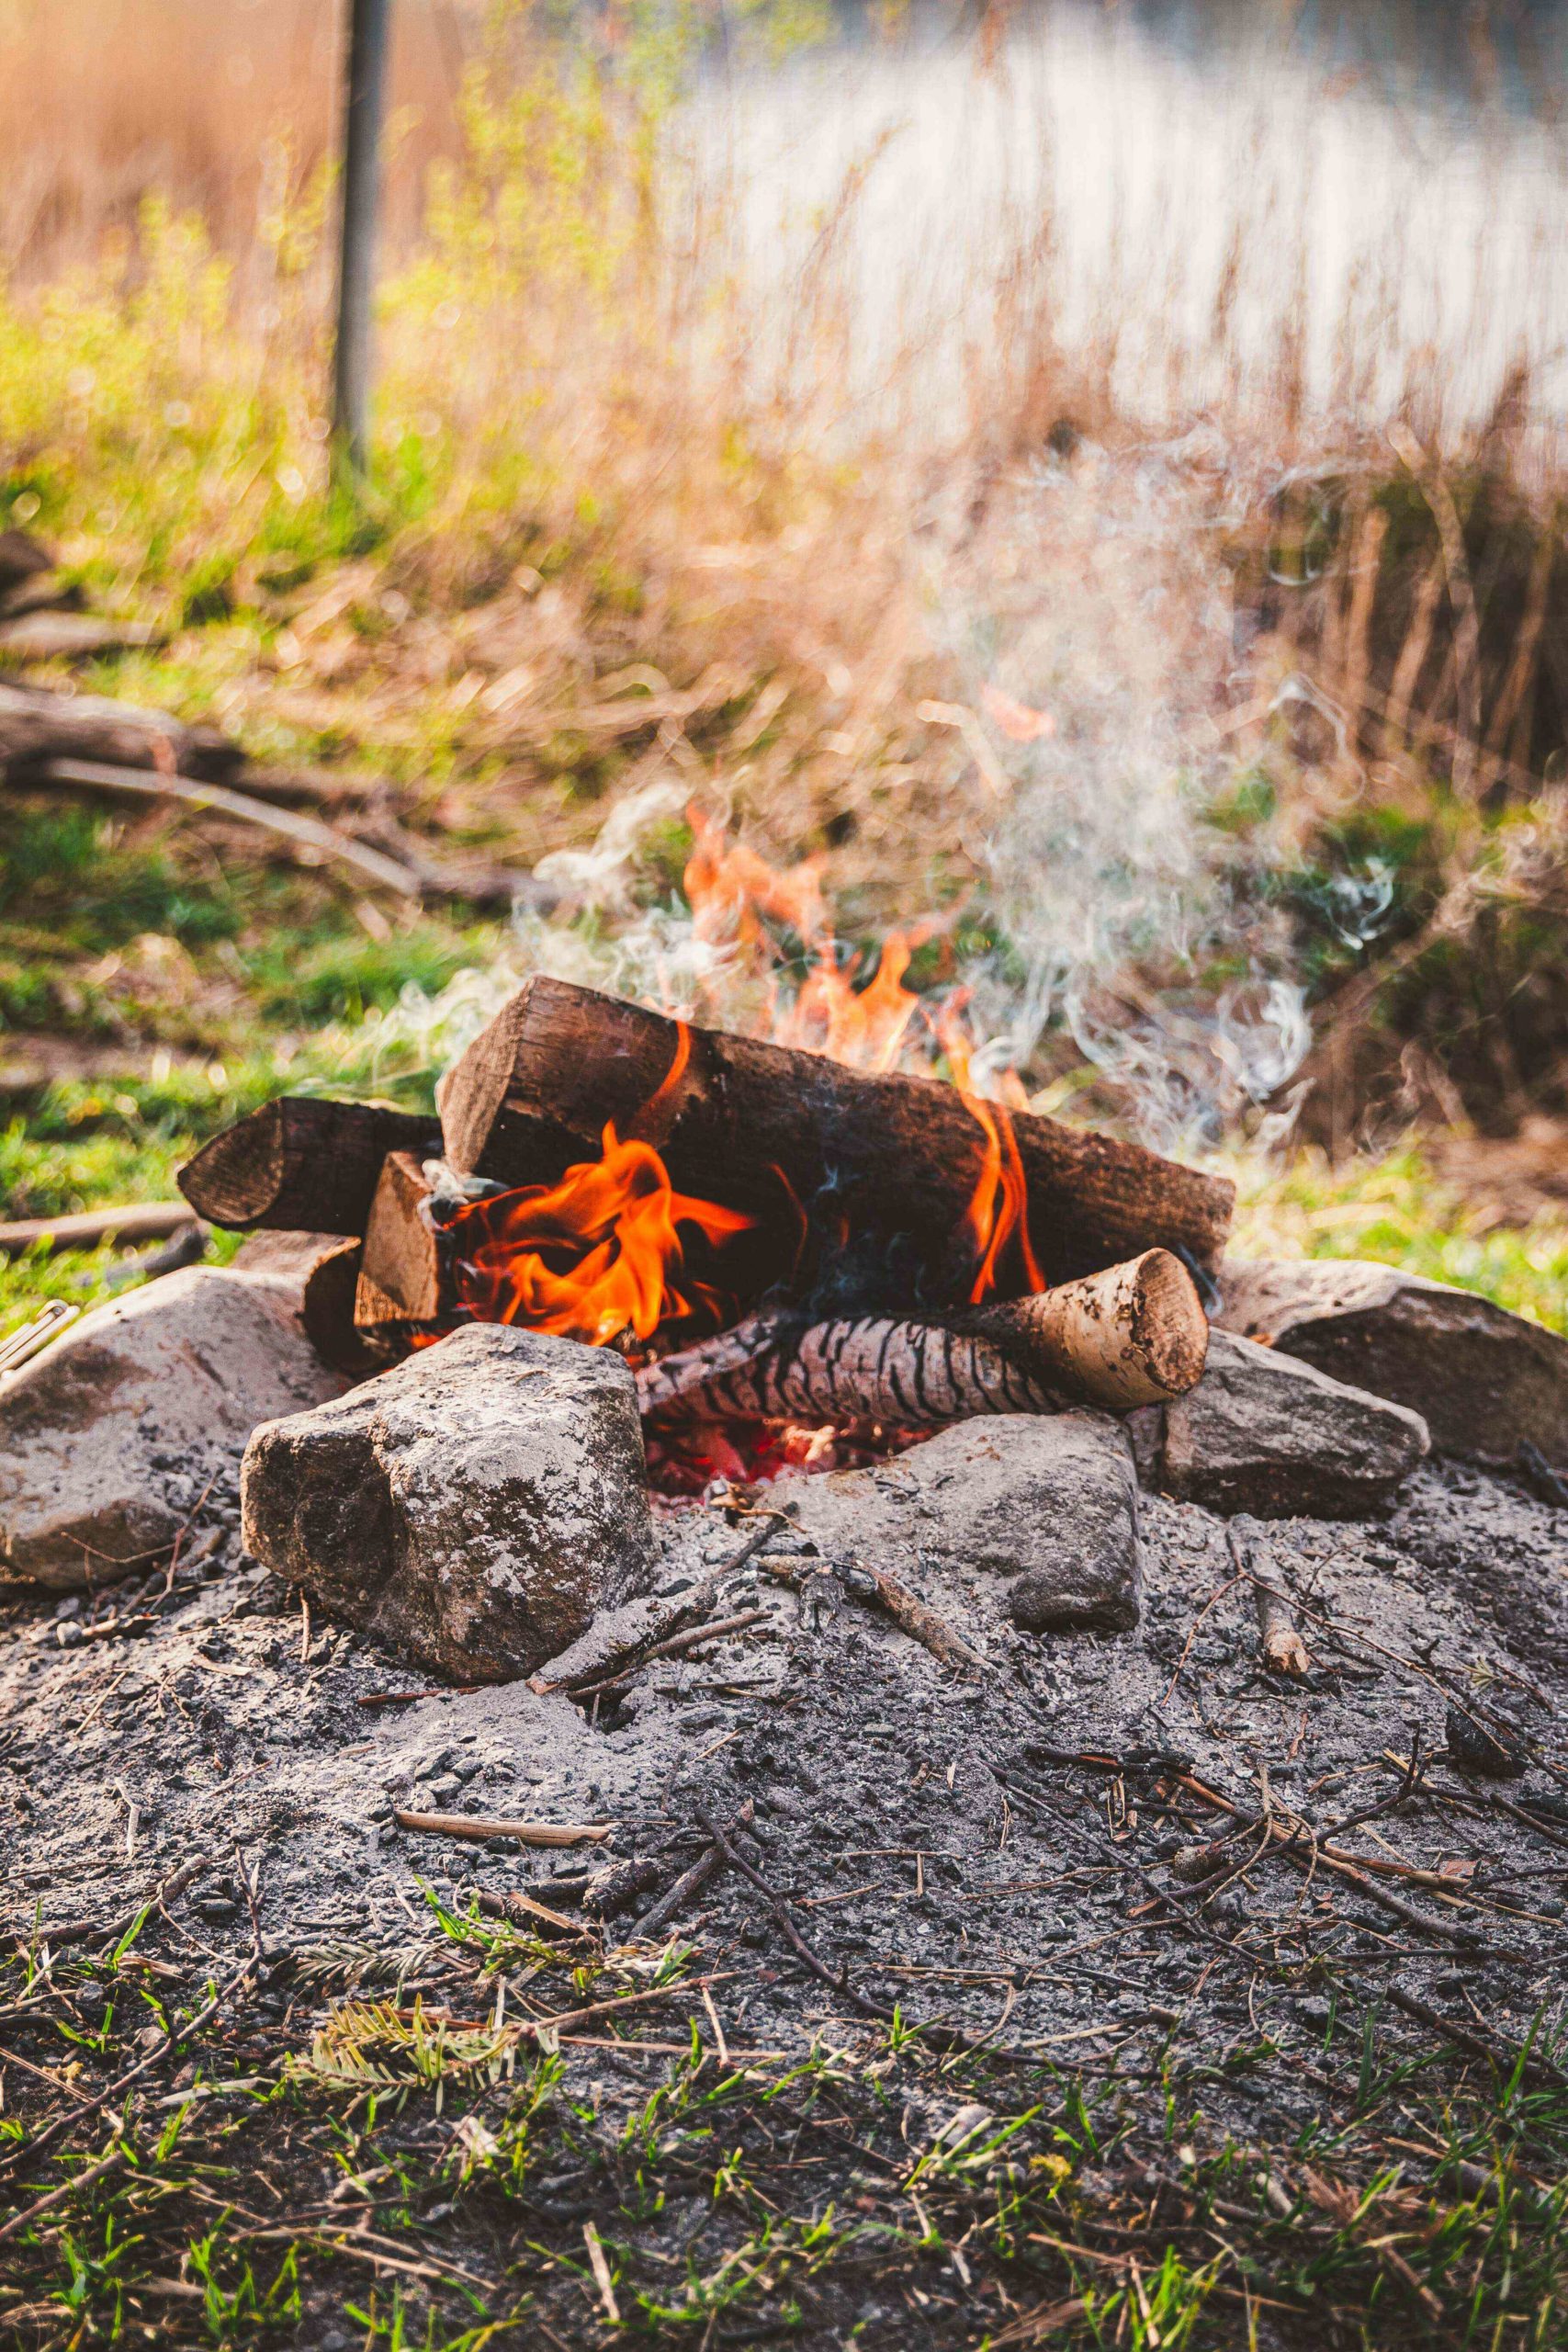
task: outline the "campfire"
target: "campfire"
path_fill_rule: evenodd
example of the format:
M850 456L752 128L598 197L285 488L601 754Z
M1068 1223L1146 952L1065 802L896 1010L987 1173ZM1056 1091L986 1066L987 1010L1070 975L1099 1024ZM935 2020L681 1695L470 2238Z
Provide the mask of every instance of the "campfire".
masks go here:
M709 1030L550 978L530 980L444 1080L439 1128L367 1105L283 1099L208 1145L181 1178L192 1204L219 1222L344 1235L321 1252L339 1272L321 1295L344 1303L343 1253L357 1256L352 1326L325 1334L326 1353L390 1363L473 1322L508 1325L615 1350L633 1369L656 1482L680 1491L801 1463L837 1466L977 1414L1052 1412L1073 1403L1125 1411L1184 1394L1202 1374L1208 1330L1197 1283L1214 1267L1229 1220L1230 1186L1130 1146L994 1102L941 1080L852 1068L826 1053ZM886 1062L909 1016L883 994L860 1034Z

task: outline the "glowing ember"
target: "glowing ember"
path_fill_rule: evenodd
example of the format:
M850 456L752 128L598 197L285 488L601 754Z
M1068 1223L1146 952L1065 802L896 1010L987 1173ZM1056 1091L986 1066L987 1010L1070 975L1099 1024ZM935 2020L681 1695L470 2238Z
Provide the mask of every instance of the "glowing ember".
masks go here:
M712 1246L720 1246L751 1225L750 1217L674 1191L660 1154L645 1141L621 1139L606 1125L601 1159L570 1166L556 1186L528 1186L483 1198L460 1209L451 1225L457 1303L479 1320L509 1322L603 1346L630 1333L646 1341L662 1326L701 1317L721 1325L728 1305L709 1286L689 1279L677 1287L685 1251L681 1227L692 1227Z

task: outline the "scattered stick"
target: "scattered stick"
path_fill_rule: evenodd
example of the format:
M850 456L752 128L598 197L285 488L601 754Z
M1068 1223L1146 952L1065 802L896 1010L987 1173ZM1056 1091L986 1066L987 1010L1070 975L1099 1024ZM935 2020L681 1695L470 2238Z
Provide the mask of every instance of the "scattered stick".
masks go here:
M725 1861L762 1894L793 1951L811 1973L840 1997L849 1999L858 2010L883 2022L888 2022L891 2013L858 1992L842 1973L837 1976L796 1928L783 1898L735 1848L726 1829L705 1810L698 1806L695 1816L709 1834Z
M1398 1984L1393 1983L1386 1987L1388 1996L1396 2007L1472 2054L1478 2055L1506 2075L1522 2065L1524 2078L1561 2087L1568 2078L1549 2059L1480 2033L1468 2025L1451 2019Z
M842 1565L825 1559L793 1555L762 1561L766 1571L784 1581L797 1585L806 1574L832 1575L849 1593L876 1601L906 1633L922 1644L941 1663L971 1670L988 1670L988 1662L962 1640L944 1619L887 1572L855 1563Z
M570 1685L570 1694L575 1700L604 1695L626 1688L639 1668L660 1657L680 1655L731 1634L746 1630L769 1620L770 1612L764 1609L753 1609L728 1618L709 1621L654 1644L643 1652L636 1667L611 1679Z
M150 1895L107 1920L86 1918L66 1922L55 1928L39 1928L28 1937L16 1936L14 1939L18 1950L31 1950L35 1943L56 1949L98 1939L107 1943L118 1940L140 1917L153 1910L164 1910L213 1866L209 1857L195 1857L162 1880Z
M428 1814L399 1809L393 1812L397 1824L405 1829L480 1842L493 1838L508 1838L524 1845L541 1848L571 1848L583 1843L601 1843L612 1834L614 1824L554 1825L511 1817L464 1816L441 1813Z
M400 1691L382 1691L362 1694L356 1697L355 1704L365 1710L414 1703L425 1700L471 1694L481 1686L442 1685Z
M650 1939L658 1936L728 1858L716 1838L636 1924L638 1939ZM755 1812L750 1799L746 1801L727 1825L731 1831L750 1826Z
M595 1654L595 1635L591 1633L529 1677L528 1689L541 1696L563 1690L575 1694L579 1685L613 1679L647 1655L650 1646L706 1613L723 1585L761 1550L777 1524L787 1524L781 1515L770 1511L727 1562L713 1570L689 1591L664 1604L656 1600L630 1604L626 1613L636 1628L626 1638Z
M1258 1581L1254 1588L1259 1633L1261 1661L1266 1671L1273 1675L1301 1679L1310 1673L1312 1659L1283 1596Z
M117 2147L87 2168L36 2199L0 2225L0 2241L9 2238L73 2194L89 2187L123 2165L126 2160L124 2150Z
M1273 1675L1300 1680L1309 1673L1313 1663L1284 1593L1266 1581L1258 1564L1272 1565L1260 1524L1247 1515L1238 1515L1226 1527L1226 1546L1236 1570L1252 1581L1260 1641L1260 1661L1265 1670Z

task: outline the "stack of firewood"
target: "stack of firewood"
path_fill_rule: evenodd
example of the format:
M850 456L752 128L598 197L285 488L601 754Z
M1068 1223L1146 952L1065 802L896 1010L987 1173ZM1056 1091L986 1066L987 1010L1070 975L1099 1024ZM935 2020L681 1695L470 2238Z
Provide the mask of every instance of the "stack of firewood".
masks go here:
M969 1303L974 1264L960 1247L993 1131L955 1087L931 1079L858 1073L834 1061L724 1032L692 1029L641 1007L542 977L523 987L446 1077L437 1121L371 1104L298 1097L278 1100L210 1142L180 1175L186 1197L212 1224L319 1236L307 1289L307 1319L323 1353L369 1368L475 1309L460 1298L453 1239L454 1213L485 1189L553 1186L570 1167L599 1160L607 1128L653 1146L675 1188L746 1220L722 1254L729 1325L709 1340L648 1362L638 1377L645 1419L660 1424L687 1419L827 1420L918 1430L978 1413L1050 1410L1067 1401L1126 1409L1185 1393L1202 1373L1208 1330L1198 1284L1219 1262L1233 1210L1232 1186L1124 1142L1021 1111L1010 1115L1009 1153L1026 1190L1030 1249L998 1260L998 1278L983 1304ZM1049 1286L1031 1295L1031 1258ZM823 1301L853 1306L825 1318Z

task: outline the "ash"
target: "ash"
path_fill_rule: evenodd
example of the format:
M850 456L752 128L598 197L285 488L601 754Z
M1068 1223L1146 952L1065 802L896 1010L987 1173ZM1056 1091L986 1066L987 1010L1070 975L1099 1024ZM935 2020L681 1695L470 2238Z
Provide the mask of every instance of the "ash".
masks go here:
M996 1578L924 1564L904 1576L986 1664L957 1673L831 1577L782 1578L812 1560L787 1526L718 1590L714 1615L765 1614L697 1655L652 1660L591 1708L517 1683L378 1706L424 1677L350 1631L309 1618L297 1596L242 1555L231 1492L209 1491L177 1566L93 1605L13 1598L4 1613L0 1752L8 1929L26 1939L82 1917L112 1922L197 1856L211 1867L173 1907L195 1966L244 1954L257 1928L268 1965L262 2015L308 2031L322 1952L417 1972L430 1889L450 1905L521 1890L567 1910L611 1861L644 1859L643 1913L748 1804L730 1842L755 1877L723 1867L662 1927L721 1972L730 2037L793 2045L845 2039L878 2010L987 2041L989 2051L1131 2069L1173 2036L1218 2054L1247 2025L1303 2064L1215 2076L1210 2109L1231 2130L1274 2140L1312 2103L1328 1968L1382 2002L1416 2003L1490 2042L1516 2042L1563 2007L1568 1776L1536 1760L1568 1686L1568 1518L1503 1482L1442 1464L1420 1471L1390 1517L1369 1523L1284 1522L1270 1530L1272 1562L1314 1661L1305 1681L1281 1685L1261 1673L1253 1594L1227 1552L1224 1522L1197 1508L1145 1498L1145 1622L1128 1635L1025 1636L1004 1617ZM396 1809L615 1825L608 1842L541 1856L400 1827ZM660 1521L666 1590L713 1574L756 1522L697 1508ZM1453 1699L1511 1724L1527 1769L1506 1783L1469 1775L1447 1751ZM612 2098L620 2061L595 2050L570 2063ZM809 1971L759 1878L822 1967ZM605 1934L636 1942L635 1910ZM257 1872L257 1922L243 1890Z

